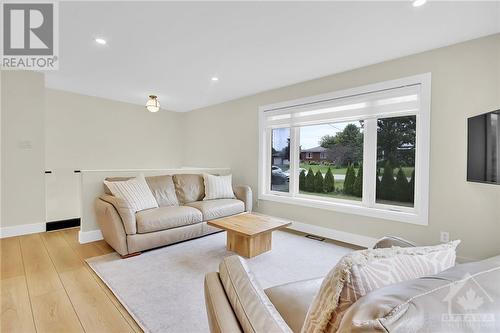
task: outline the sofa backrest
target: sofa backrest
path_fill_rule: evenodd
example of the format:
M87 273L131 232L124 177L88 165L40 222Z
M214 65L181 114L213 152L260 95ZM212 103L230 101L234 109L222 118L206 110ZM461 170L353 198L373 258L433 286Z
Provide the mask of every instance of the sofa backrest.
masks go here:
M160 207L167 206L179 206L179 201L177 197L172 175L163 175L161 176L155 176L145 177L146 181L154 196L157 202Z
M203 200L205 193L205 189L203 177L201 174L177 174L173 176L173 180L175 187L177 197L181 204L197 201Z
M169 206L175 206L179 205L179 201L177 197L176 190L173 179L173 175L163 175L159 176L154 176L144 177L155 198L157 202L160 207ZM116 181L125 181L130 179L134 177L109 177L104 180L111 182ZM104 183L104 192L110 195L112 194L108 187Z

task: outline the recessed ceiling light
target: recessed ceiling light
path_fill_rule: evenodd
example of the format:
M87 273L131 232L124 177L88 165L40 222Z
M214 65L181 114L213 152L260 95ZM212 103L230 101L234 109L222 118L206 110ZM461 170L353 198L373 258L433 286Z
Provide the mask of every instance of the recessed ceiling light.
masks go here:
M412 3L413 7L419 7L423 5L428 1L426 0L414 0Z
M214 77L211 78L211 81L215 82L219 81L219 78L214 76Z
M101 45L105 45L107 43L105 39L101 38L95 38L95 42Z

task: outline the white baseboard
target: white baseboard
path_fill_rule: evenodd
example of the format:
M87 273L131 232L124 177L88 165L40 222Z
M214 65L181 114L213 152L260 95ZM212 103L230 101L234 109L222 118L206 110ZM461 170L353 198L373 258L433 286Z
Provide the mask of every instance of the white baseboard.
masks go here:
M100 230L93 230L91 231L79 231L79 243L83 244L99 240L102 240L103 238L102 234Z
M36 233L45 232L46 230L46 224L44 223L36 223L32 224L28 224L16 226L5 227L1 227L0 230L0 238L3 238L23 235Z
M324 237L335 240L368 248L370 248L376 243L377 239L370 237L337 230L319 226L298 222L293 221L291 226L287 228L294 230L313 235Z

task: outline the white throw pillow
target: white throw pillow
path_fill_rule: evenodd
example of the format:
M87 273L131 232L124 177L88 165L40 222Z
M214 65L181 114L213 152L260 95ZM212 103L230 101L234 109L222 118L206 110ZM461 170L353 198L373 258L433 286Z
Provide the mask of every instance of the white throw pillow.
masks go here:
M205 196L203 200L222 199L230 199L235 198L232 187L232 175L218 176L207 174L203 174L205 190Z
M111 182L105 180L104 182L114 196L124 199L135 213L136 212L147 209L153 208L157 208L158 204L145 180L144 175L140 174L138 177L123 181L115 181Z

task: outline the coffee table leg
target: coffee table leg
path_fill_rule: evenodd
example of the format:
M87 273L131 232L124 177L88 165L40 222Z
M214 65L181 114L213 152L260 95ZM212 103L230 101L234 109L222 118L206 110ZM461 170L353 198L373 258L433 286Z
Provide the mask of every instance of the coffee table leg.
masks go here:
M227 249L245 257L250 258L271 250L272 246L272 232L263 233L253 237L249 237L229 231L227 231Z

